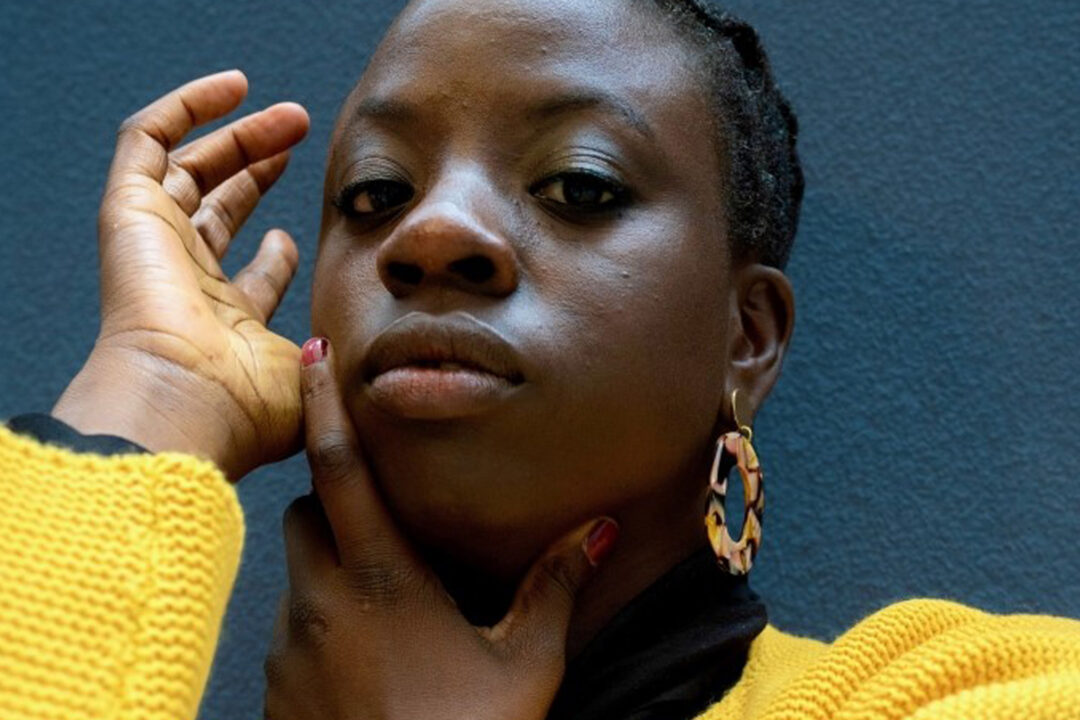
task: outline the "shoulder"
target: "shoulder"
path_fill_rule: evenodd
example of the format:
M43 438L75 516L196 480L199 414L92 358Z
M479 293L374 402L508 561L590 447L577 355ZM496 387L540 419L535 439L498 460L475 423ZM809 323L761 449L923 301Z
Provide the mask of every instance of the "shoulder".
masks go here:
M702 717L708 720L735 718L908 718L1073 717L1080 697L1080 621L1052 616L1023 614L998 615L946 600L918 599L895 603L869 616L829 644L784 633L770 626L754 641L741 681Z

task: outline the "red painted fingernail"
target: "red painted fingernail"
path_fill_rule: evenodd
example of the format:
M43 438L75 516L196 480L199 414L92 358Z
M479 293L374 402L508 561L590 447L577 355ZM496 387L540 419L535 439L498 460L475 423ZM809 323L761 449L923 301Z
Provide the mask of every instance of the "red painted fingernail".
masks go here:
M604 560L611 551L619 532L619 527L615 522L609 519L601 519L591 529L583 544L583 549L590 563L594 567L598 566L600 562Z
M302 349L302 366L307 367L315 363L320 362L326 357L328 345L328 340L321 337L315 337L308 340L304 345Z

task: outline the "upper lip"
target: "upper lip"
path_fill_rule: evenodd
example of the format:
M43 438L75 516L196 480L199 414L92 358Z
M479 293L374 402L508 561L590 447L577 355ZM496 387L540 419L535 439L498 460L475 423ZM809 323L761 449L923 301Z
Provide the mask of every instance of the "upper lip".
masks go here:
M423 313L413 312L395 321L372 340L364 353L363 370L365 380L369 381L386 371L405 366L429 366L439 363L455 363L467 368L499 376L516 384L524 381L520 365L512 346L494 330L469 314L458 312L438 317Z

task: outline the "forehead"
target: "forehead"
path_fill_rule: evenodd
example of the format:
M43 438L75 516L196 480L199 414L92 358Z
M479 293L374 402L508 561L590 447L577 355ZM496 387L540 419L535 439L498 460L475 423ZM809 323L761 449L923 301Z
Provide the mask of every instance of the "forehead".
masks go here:
M618 107L632 124L648 115L702 111L695 58L649 0L420 0L410 3L391 27L345 107L344 119L359 106L378 106L380 101L398 101L437 111L443 103L460 107L471 102L494 109L514 108L525 102L536 102L572 87L578 94L607 97Z
M658 15L651 0L414 0L401 12L379 49L395 53L408 53L411 45L418 51L453 45L455 40L466 41L461 44L477 50L500 48L514 50L510 55L489 60L541 58L560 51L589 54L601 54L605 47L626 50L620 43L644 39L642 33L672 39L671 33L656 32Z

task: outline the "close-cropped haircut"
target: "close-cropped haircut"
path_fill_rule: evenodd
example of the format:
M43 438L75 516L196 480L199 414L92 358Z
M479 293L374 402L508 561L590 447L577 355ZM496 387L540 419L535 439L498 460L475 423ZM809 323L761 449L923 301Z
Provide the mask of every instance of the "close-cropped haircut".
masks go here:
M715 107L719 145L725 152L722 161L729 185L726 201L732 255L737 259L750 259L782 269L787 262L794 242L804 188L804 178L796 147L799 124L790 104L776 86L771 67L756 30L751 25L712 5L708 0L645 0L654 3L703 57Z

